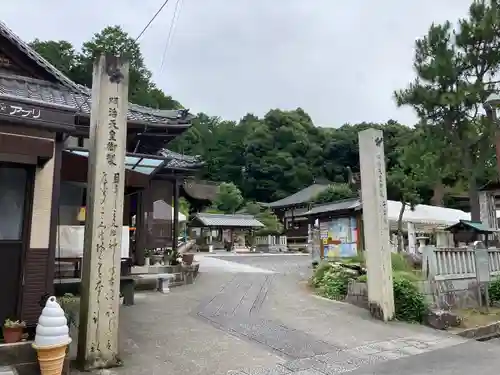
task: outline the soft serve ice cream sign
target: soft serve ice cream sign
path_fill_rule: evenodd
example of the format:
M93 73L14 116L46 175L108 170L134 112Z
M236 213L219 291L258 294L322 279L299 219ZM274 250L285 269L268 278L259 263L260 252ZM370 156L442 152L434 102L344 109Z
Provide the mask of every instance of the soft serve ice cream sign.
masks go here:
M61 375L68 345L72 342L69 336L69 329L64 311L57 302L56 298L52 296L47 301L38 321L33 348L37 351L40 368L42 375Z

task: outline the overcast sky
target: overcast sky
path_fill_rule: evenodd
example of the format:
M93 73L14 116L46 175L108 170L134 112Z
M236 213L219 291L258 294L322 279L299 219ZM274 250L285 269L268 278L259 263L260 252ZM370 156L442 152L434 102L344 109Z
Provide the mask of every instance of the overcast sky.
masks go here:
M412 63L414 39L424 34L433 21L455 20L466 14L470 0L365 0L351 1L329 0L180 0L179 15L163 67L162 58L176 1L172 0L140 40L147 65L153 72L155 82L165 91L194 112L201 111L228 119L237 120L249 111L261 116L271 108L293 109L300 106L311 115L316 125L334 126L365 121L384 122L391 118L410 125L416 121L411 109L397 109L392 98L393 90L404 87L413 78ZM17 0L2 2L1 19L25 40L40 39L68 40L78 47L105 26L119 24L133 36L137 36L164 0L64 0Z

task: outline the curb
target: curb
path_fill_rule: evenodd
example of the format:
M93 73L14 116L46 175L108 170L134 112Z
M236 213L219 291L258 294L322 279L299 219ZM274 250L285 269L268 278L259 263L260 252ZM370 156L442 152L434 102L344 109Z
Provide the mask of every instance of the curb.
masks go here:
M489 340L493 338L500 337L500 321L491 324L474 328L466 329L462 331L456 333L456 335L460 336L465 338L472 339L479 341L485 341Z

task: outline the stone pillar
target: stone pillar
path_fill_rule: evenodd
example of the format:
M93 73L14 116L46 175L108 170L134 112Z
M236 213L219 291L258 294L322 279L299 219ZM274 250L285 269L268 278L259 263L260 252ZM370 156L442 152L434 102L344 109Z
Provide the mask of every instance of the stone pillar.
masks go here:
M417 244L416 237L415 224L413 223L408 222L407 225L408 245L408 250L410 254L416 254L417 252Z
M448 232L443 231L439 231L435 233L436 239L436 247L440 248L453 247L453 245L450 245L449 236L450 233Z
M208 242L208 246L209 252L213 252L213 245L212 232L212 228L209 227L208 229L209 231Z
M389 236L389 223L387 209L387 195L383 132L375 129L368 129L359 133L359 146L362 198L364 233L368 279L368 296L370 311L372 315L385 321L391 320L394 316L394 306L393 285L391 263L391 252Z
M124 193L128 98L128 63L124 63L120 58L111 56L101 56L94 65L91 115L87 204L87 218L85 226L85 235L78 348L78 359L83 368L87 370L112 367L120 364L118 353L118 325L120 277L120 267Z
M479 194L480 216L481 222L489 227L493 229L498 229L498 224L496 216L496 208L494 194L489 191L480 191ZM490 235L489 237L491 240L494 235Z

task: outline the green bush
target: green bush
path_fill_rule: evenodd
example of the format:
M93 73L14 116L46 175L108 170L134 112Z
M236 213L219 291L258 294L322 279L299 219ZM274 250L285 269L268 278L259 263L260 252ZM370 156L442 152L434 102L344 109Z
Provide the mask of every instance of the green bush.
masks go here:
M340 266L336 266L325 272L319 284L319 289L318 287L319 294L325 297L336 300L345 298L347 291L348 284L349 280L354 278L353 274L346 269Z
M365 263L364 254L362 253L352 257L339 258L338 261L339 261L346 264L358 264L365 265Z
M395 317L399 320L411 322L422 322L427 310L427 305L424 296L418 289L414 283L422 279L419 275L413 272L403 271L393 271L393 284L395 308ZM357 282L367 282L367 275L362 275L357 278ZM499 284L499 294L500 292L500 282Z
M391 262L393 271L405 271L409 272L412 271L412 267L403 254L399 253L391 253ZM336 260L346 264L359 264L364 265L366 264L365 260L364 253L359 254L353 257L343 258L336 259Z
M493 303L497 302L496 303L500 302L500 278L496 278L489 284L488 288L490 300Z
M366 283L367 281L367 274L366 274L359 276L357 279L358 282L362 282Z
M395 307L395 318L398 320L410 322L422 323L428 308L424 297L412 280L408 278L408 274L395 274L393 280L394 297Z
M411 264L409 263L401 253L392 253L391 251L391 258L392 270L395 271L402 271L411 272L412 270Z
M312 278L312 285L315 287L319 287L322 281L324 274L332 268L332 264L331 264L327 262L321 262L316 268L314 272L314 274Z
M317 267L311 280L311 284L316 288L318 294L331 299L344 299L347 293L347 288L349 280L354 279L357 275L356 271L343 267L338 264L334 264L326 262L322 262Z

